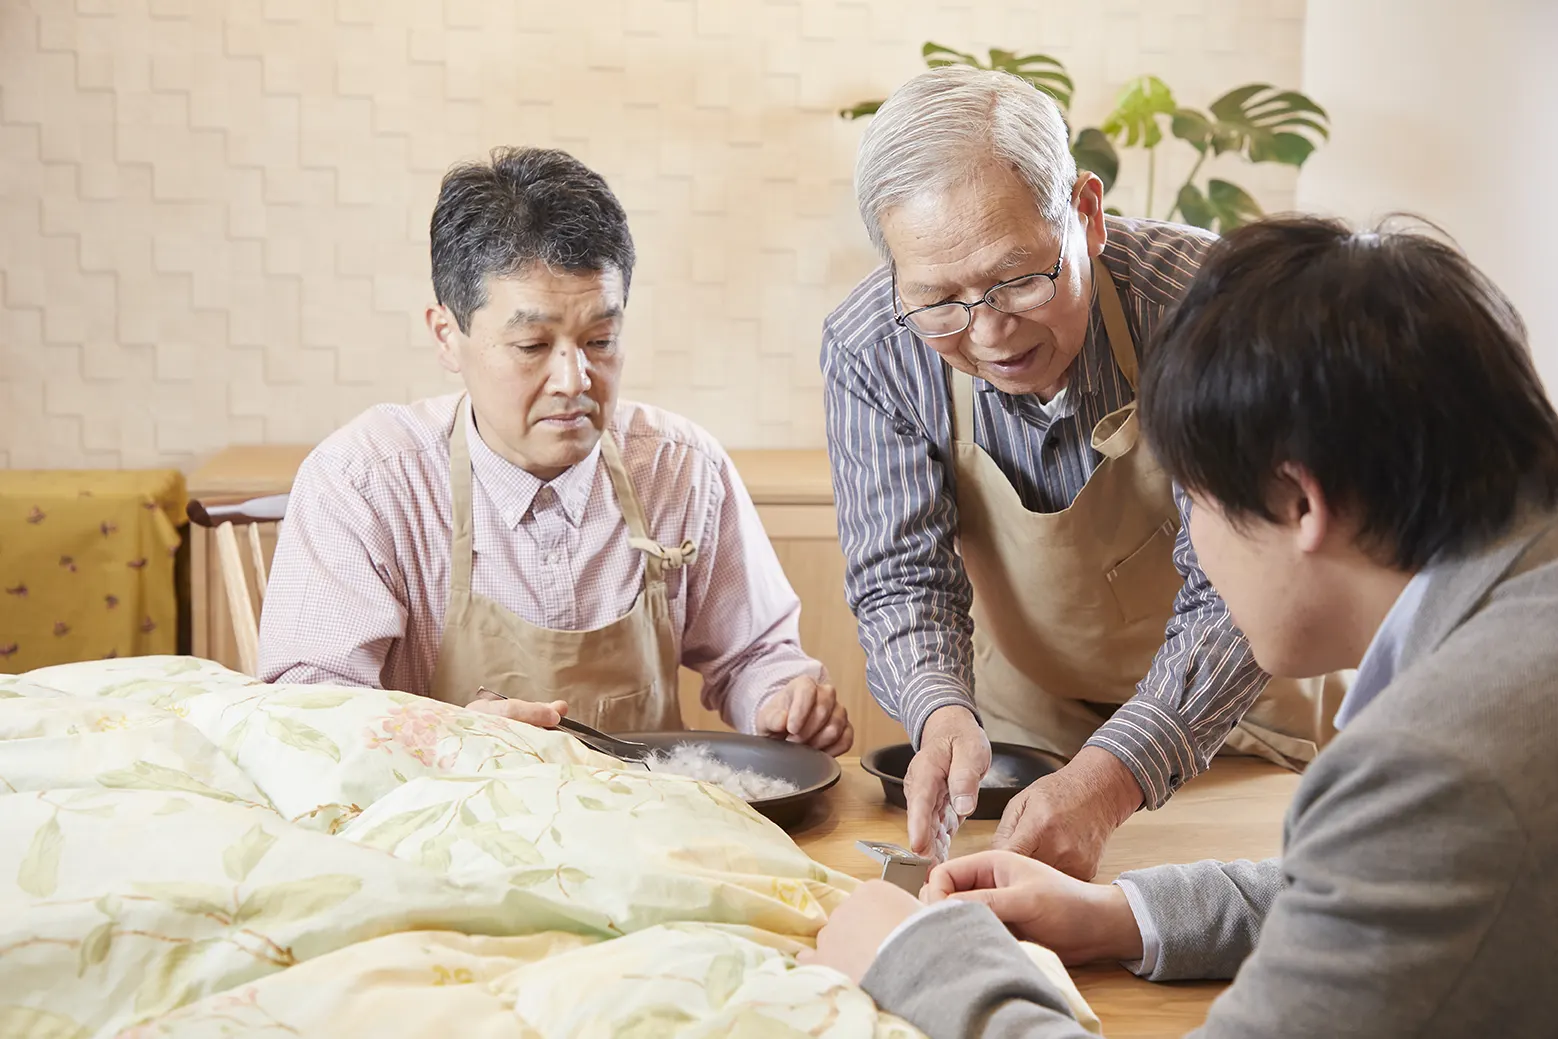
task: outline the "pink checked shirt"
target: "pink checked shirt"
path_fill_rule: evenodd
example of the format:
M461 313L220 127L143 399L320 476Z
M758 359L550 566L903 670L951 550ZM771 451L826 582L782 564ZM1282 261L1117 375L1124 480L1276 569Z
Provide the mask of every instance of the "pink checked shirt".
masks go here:
M377 405L325 440L304 460L294 482L265 597L260 630L260 678L271 682L337 683L429 694L440 644L450 578L449 436L459 399L457 394L401 405ZM700 549L692 566L669 574L670 605L681 662L703 676L702 702L740 730L752 731L760 704L799 674L825 679L822 665L802 652L798 638L799 605L731 460L711 435L684 418L642 404L620 402L612 427L653 536L665 546L693 539ZM467 419L473 474L473 589L538 626L568 630L592 629L614 621L630 610L643 585L643 555L632 548L599 451L547 483L495 455Z

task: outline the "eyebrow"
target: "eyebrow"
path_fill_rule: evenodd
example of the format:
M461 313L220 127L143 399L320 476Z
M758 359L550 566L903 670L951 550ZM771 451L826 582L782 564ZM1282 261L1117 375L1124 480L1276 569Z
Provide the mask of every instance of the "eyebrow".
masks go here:
M991 267L985 269L984 273L992 284L1004 280L1003 276L1032 262L1033 254L1024 247L1018 247L1010 251ZM933 285L920 282L904 283L903 287L911 296L930 297L942 296L949 291L945 285Z
M520 308L515 310L506 323L505 328L510 329L529 326L558 324L562 319L560 315L526 308ZM594 324L622 317L624 311L622 306L614 304L601 308L590 319L589 323Z

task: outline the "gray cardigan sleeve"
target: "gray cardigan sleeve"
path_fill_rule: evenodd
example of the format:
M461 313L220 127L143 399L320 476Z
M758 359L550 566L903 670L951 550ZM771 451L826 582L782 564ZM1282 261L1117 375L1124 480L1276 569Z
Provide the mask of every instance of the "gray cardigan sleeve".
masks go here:
M1164 930L1163 961L1170 971L1238 969L1237 980L1213 1005L1199 1038L1215 1039L1281 1036L1285 1039L1476 1034L1452 1022L1496 1020L1509 1001L1552 984L1529 950L1552 937L1527 900L1510 897L1529 854L1529 839L1498 783L1439 749L1405 736L1378 736L1367 742L1339 740L1313 763L1291 814L1287 848L1280 865L1199 864L1183 870L1142 871L1154 920ZM934 1039L1023 1036L1032 1039L1072 1039L1086 1034L1066 1012L1064 1001L984 906L928 915L889 944L862 983L883 1009L902 1016ZM1208 944L1206 955L1195 954L1197 940Z
M905 1019L931 1039L962 1039L979 1036L988 1039L1093 1039L1070 1014L1065 997L1052 986L986 906L968 903L924 915L886 945L860 984L882 1009Z
M1295 1038L1476 1035L1521 999L1552 984L1528 954L1532 944L1551 940L1527 922L1538 917L1530 903L1511 896L1529 854L1529 839L1499 784L1476 766L1456 759L1454 749L1403 733L1381 733L1364 740L1339 739L1313 763L1292 809L1283 863L1287 881L1262 925L1259 946L1246 958L1233 985L1213 1004L1202 1034L1209 1039L1278 1035Z
M1134 884L1151 922L1137 920L1145 935L1149 930L1158 936L1158 952L1154 969L1146 976L1153 981L1232 978L1253 950L1265 918L1282 887L1284 876L1279 858L1256 863L1246 860L1225 863L1208 860L1188 865L1172 865L1128 872L1119 878Z

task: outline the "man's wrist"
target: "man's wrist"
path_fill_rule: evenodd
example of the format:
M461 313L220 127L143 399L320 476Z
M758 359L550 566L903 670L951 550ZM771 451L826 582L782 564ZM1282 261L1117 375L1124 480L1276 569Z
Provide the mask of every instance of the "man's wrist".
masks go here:
M927 733L928 723L933 715L942 714L938 724L929 731L934 733L947 728L950 722L956 719L956 713L946 711L950 707L955 707L967 712L974 719L975 725L979 724L978 713L971 702L955 694L946 694L935 700L923 702L923 707L904 719L905 728L915 749L919 750L923 746Z
M958 703L949 703L937 707L927 716L922 728L923 734L945 725L962 723L963 719L958 716L958 712L977 722L977 717L970 706Z
M785 693L789 687L789 683L785 682L763 691L751 706L746 709L746 718L737 720L737 727L740 728L741 722L746 721L747 727L741 731L761 735L767 734L772 729L764 726L763 714L775 699Z
M1097 943L1085 958L1087 962L1107 961L1128 963L1141 960L1143 953L1143 940L1140 928L1125 891L1115 884L1090 884L1090 896L1094 901L1094 912L1090 915L1097 921L1094 933Z
M891 711L904 727L914 747L918 749L922 741L925 724L930 715L944 707L952 705L962 706L978 717L969 685L957 675L937 672L923 672L908 680L901 689Z
M1117 827L1133 816L1144 803L1143 791L1130 769L1112 753L1099 747L1084 746L1066 768L1076 771L1077 777L1097 798L1106 811L1113 826Z
M1095 732L1085 745L1111 752L1135 776L1147 809L1159 808L1184 784L1204 769L1204 761L1187 720L1176 709L1139 692L1133 699L1124 704Z

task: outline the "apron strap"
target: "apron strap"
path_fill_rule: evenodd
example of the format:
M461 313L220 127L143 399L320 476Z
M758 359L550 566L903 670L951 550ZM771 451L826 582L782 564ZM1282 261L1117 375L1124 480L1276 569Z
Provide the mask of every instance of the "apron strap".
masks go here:
M1133 391L1137 390L1138 363L1134 342L1127 323L1118 291L1112 277L1100 258L1096 257L1092 260L1093 280L1111 349L1116 363Z
M943 362L949 376L948 391L951 402L951 436L955 443L975 444L974 407L974 385L972 376Z
M629 536L629 545L662 564L665 569L675 569L690 565L697 559L698 545L690 539L684 540L679 546L668 548L651 539Z
M449 437L451 508L451 602L455 592L470 593L471 584L473 543L472 530L472 470L466 431L470 403L468 395L462 396Z
M608 427L601 435L601 461L605 466L629 532L629 545L644 553L646 561L646 577L653 582L664 582L664 571L690 565L697 558L697 544L690 540L684 540L681 545L668 548L661 545L651 536L641 502L628 475L614 436Z

